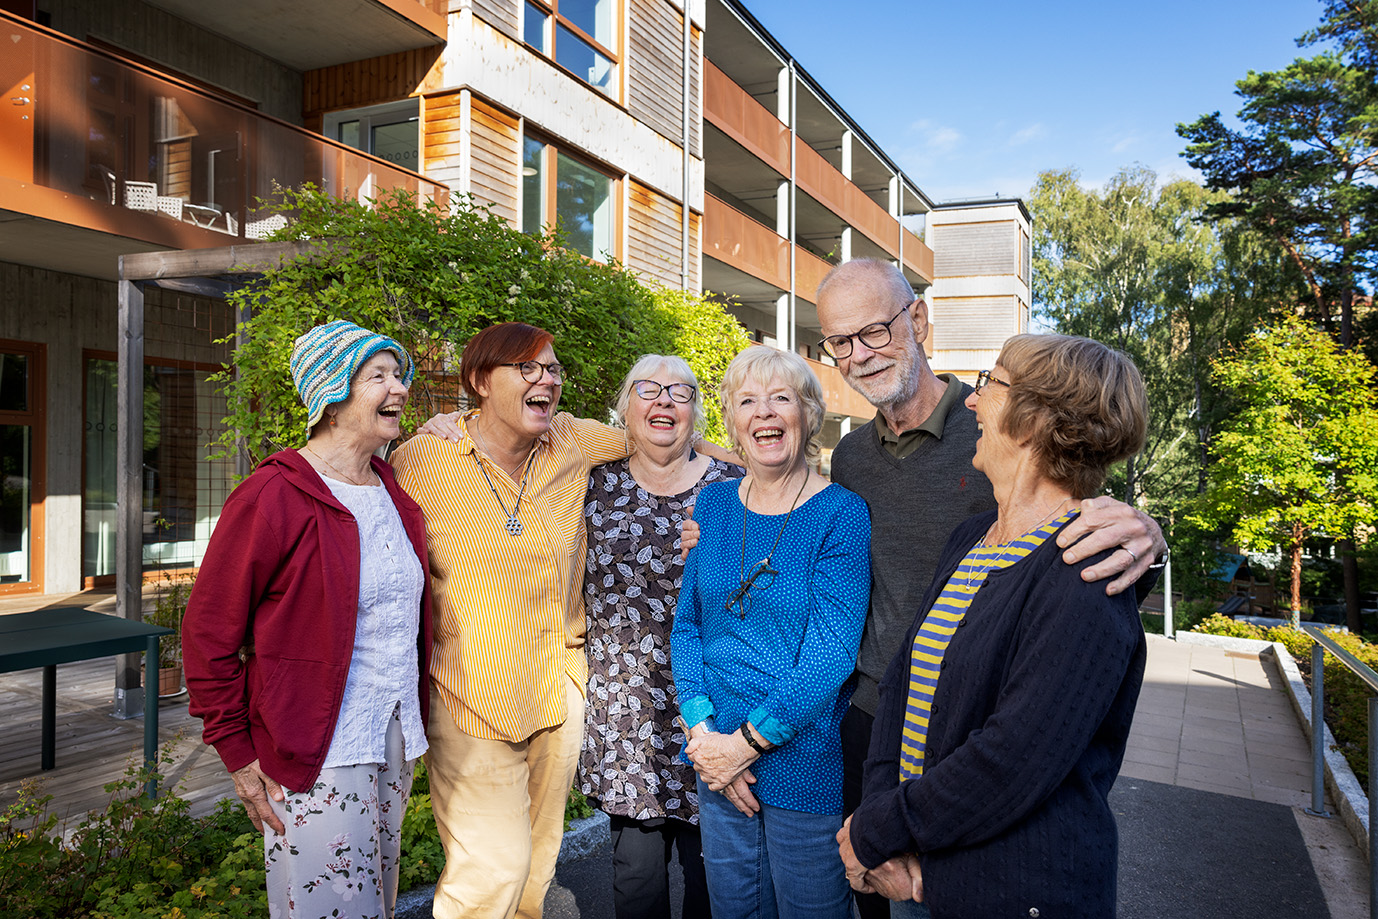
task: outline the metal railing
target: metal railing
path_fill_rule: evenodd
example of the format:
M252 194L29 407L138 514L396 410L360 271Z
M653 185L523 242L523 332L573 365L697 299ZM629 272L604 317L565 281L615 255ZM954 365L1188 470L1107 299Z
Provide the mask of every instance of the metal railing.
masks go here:
M1368 698L1368 821L1370 874L1369 897L1371 918L1378 919L1378 873L1373 870L1374 855L1378 848L1378 826L1374 780L1378 775L1378 748L1374 745L1378 736L1378 673L1341 646L1319 625L1301 623L1301 629L1313 639L1311 662L1312 672L1312 750L1313 754L1312 805L1306 812L1320 816L1329 816L1324 807L1324 761L1325 757L1324 690L1324 652L1328 651L1349 670L1362 680L1374 694Z

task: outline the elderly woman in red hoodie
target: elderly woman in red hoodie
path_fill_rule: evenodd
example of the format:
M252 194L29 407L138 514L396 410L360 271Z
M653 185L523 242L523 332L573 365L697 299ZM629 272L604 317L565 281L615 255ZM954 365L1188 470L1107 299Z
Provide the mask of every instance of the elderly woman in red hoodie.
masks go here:
M184 622L184 658L193 714L204 719L204 738L221 756L254 825L264 833L268 896L272 916L394 915L401 828L416 759L426 751L427 681L431 636L425 529L421 509L395 482L390 466L374 454L396 437L413 373L413 362L398 342L339 319L311 330L296 341L290 365L294 381L307 408L309 437L304 447L271 455L228 498L207 550Z

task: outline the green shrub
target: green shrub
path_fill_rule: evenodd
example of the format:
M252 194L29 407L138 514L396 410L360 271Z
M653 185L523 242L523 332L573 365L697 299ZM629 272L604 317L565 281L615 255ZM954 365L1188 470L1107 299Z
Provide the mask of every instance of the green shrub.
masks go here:
M153 802L141 796L145 782L159 772L130 766L123 779L105 786L111 797L106 809L87 815L65 844L57 832L58 817L47 810L52 796L43 794L39 780L23 782L16 801L0 814L0 904L4 904L3 915L39 919L264 919L267 915L262 835L254 829L240 801L223 798L212 814L197 819L188 815L188 803L171 789ZM434 818L428 776L423 763L418 763L402 830L398 892L437 882L445 860ZM565 823L594 813L586 797L572 787L567 800ZM171 752L164 749L157 768L166 770Z
M1324 686L1325 720L1336 740L1336 747L1344 756L1363 787L1367 789L1370 778L1367 759L1368 739L1367 706L1370 693L1366 684L1330 653L1324 655ZM1305 632L1286 625L1267 629L1219 615L1213 615L1201 623L1194 631L1209 634L1262 639L1283 644L1297 663L1309 688L1312 684L1311 655L1314 642ZM1347 651L1372 668L1378 669L1378 645L1370 644L1352 633L1329 630L1328 635Z

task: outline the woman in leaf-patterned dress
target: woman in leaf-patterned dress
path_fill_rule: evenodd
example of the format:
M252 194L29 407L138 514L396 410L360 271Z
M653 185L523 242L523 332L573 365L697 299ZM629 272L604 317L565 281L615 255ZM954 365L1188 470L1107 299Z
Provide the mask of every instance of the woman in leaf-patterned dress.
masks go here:
M636 449L631 458L597 467L592 473L586 513L588 548L585 584L589 677L584 746L580 762L580 789L610 816L613 845L614 896L617 919L670 916L667 868L672 847L677 848L685 879L684 919L710 915L698 831L697 794L693 769L679 755L685 742L669 661L669 642L683 568L679 531L700 489L710 482L741 477L745 470L694 451L704 418L695 375L682 359L648 354L638 361L622 384L616 411Z

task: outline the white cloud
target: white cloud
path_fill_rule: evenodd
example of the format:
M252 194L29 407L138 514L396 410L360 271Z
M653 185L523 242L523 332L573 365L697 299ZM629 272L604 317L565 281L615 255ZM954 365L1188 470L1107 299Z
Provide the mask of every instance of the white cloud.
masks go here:
M911 124L906 133L911 136L917 136L920 140L919 148L927 151L928 155L939 156L951 152L961 144L964 138L961 132L954 128L934 123L926 119L922 119Z
M1008 146L1020 146L1045 137L1048 133L1047 129L1042 123L1035 123L1022 128L1011 135L1008 141Z
M1139 145L1142 139L1137 133L1131 133L1113 142L1110 147L1111 152L1118 154L1128 151Z

